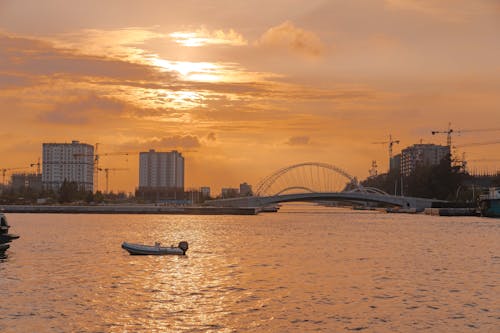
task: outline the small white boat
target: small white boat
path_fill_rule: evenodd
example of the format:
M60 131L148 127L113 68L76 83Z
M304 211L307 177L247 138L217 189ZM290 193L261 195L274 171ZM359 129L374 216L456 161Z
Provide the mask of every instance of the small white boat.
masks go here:
M128 251L132 255L184 255L188 249L188 243L185 241L180 241L177 247L173 246L166 247L162 246L159 242L156 242L155 245L147 245L137 244L125 242L122 243L122 248Z

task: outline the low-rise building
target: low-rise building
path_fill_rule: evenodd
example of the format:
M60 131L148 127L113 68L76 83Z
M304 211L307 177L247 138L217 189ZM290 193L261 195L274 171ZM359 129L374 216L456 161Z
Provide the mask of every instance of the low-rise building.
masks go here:
M18 192L24 190L29 189L38 192L42 190L42 175L35 173L20 173L11 175L11 185L14 191Z
M240 196L250 196L253 194L252 190L252 186L245 182L243 183L241 183L239 187L239 192Z
M211 191L210 187L206 186L202 186L204 187L200 187L200 192L203 199L207 199L210 198L211 192Z
M221 188L221 196L223 199L228 198L234 198L239 196L239 189L237 188Z

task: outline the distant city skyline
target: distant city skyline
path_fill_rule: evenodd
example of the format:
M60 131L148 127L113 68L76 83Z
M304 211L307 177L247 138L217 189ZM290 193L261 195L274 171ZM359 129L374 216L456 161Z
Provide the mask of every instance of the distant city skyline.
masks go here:
M387 146L372 143L388 140L390 134L401 143L393 147L394 154L418 142L446 145L446 135L432 135L430 131L446 131L449 121L454 130L465 130L452 138L458 156L465 152L471 168L492 170L500 166L499 145L472 145L498 140L500 131L466 131L500 128L500 3L487 0L371 0L338 1L334 0L214 1L66 1L0 0L0 112L3 126L0 135L0 168L27 167L37 162L44 142L70 142L75 139L92 145L99 143L99 152L180 151L185 159L185 189L210 186L213 193L224 187L233 188L244 182L255 185L263 177L284 166L309 161L330 163L346 170L359 179L366 178L373 160L377 161L380 173L389 169ZM133 192L139 182L139 154L102 156L100 168L125 168L129 170L110 174L110 190Z

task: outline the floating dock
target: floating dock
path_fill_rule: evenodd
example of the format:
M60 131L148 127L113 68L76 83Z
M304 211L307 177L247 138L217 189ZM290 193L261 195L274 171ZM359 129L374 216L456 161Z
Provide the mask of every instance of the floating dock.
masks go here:
M423 211L426 215L445 216L478 216L477 212L475 208L427 208Z

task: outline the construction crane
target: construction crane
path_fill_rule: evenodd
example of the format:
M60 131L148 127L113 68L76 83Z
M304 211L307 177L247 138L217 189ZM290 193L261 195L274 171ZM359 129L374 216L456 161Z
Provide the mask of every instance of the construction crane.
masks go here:
M468 143L464 144L455 146L455 148L473 147L480 146L491 145L500 144L500 140L493 140L495 141L477 142ZM467 166L468 162L491 162L500 161L500 159L475 159L467 161L465 157L466 152L462 152L462 161L461 159L462 166L464 171L467 171Z
M455 146L458 148L468 147L479 146L489 145L500 144L500 140L495 140L495 141L477 142L468 143Z
M7 171L18 170L27 169L31 167L16 167L14 168L6 168L0 169L2 172L2 184L5 185L5 178Z
M98 189L98 181L99 171L100 171L104 170L99 167L99 163L100 157L105 156L109 156L138 154L140 152L117 152L101 153L97 153L97 147L98 147L96 143L96 150L95 154L90 154L78 153L73 155L74 158L86 156L90 156L94 158L94 171L95 187L97 191Z
M109 171L115 171L130 170L126 168L103 168L105 169L100 169L100 171L104 171L105 173L106 184L106 188L105 193L110 193L108 192L109 178Z
M374 144L388 144L388 146L389 158L392 159L393 155L393 145L395 144L399 144L400 142L400 140L393 140L392 136L393 135L389 134L389 139L388 141L376 142L371 143Z
M482 129L469 129L461 130L459 131L465 133L470 132L489 132L500 131L500 128L484 128Z
M31 163L30 166L31 167L37 166L37 174L40 175L41 173L41 166L40 159L39 157L37 163Z
M372 142L372 144L386 144L388 145L389 161L389 169L390 171L392 167L393 153L393 148L394 144L399 144L400 142L400 140L395 140L393 139L391 134L389 134L389 139L388 141L376 142Z
M94 160L94 172L95 186L96 192L98 189L98 180L99 172L105 170L99 167L99 161L101 157L105 156L132 155L136 155L142 153L139 151L122 151L118 152L98 153L99 143L96 143L95 146L94 154L78 153L73 155L74 158L86 156L92 156ZM197 150L187 150L181 151L179 150L180 153L186 153L197 152Z
M448 125L448 129L444 131L431 131L432 136L433 135L438 134L447 134L447 144L450 148L451 150L452 142L452 134L470 133L473 132L489 132L500 131L500 128L495 128L473 129L462 129L457 131L451 128L451 121ZM474 146L479 145L500 143L499 141L492 141L494 142L478 143L474 143L466 144L458 146L456 147Z
M432 136L433 135L440 134L447 134L447 146L451 148L450 149L451 152L452 136L453 133L460 134L460 131L456 131L451 128L451 121L448 125L448 129L443 131L431 131Z

